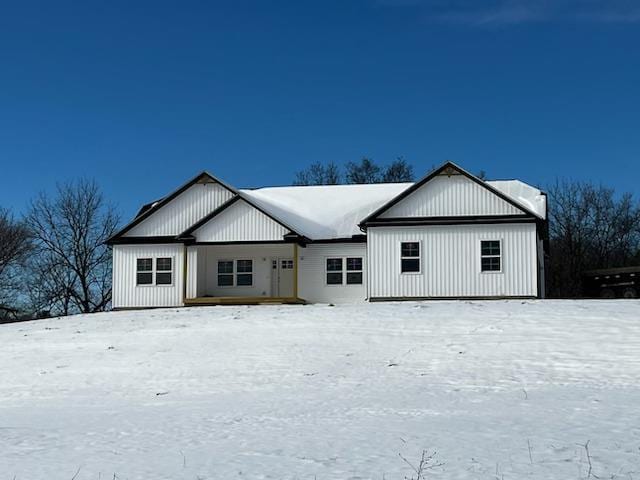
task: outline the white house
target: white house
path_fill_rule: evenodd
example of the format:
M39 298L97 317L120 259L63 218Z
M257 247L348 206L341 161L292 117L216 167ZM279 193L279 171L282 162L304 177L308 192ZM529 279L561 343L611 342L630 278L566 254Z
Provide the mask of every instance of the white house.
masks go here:
M398 299L544 297L544 241L546 234L546 195L536 188L516 180L485 182L449 161L416 183L277 187L237 190L204 171L165 198L144 206L135 218L107 242L113 247L113 308L131 308L232 303L255 303L350 302Z

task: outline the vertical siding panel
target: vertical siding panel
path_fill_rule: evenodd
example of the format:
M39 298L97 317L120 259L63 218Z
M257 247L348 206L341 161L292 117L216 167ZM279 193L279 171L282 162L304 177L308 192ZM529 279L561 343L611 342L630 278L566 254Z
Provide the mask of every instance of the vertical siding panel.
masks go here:
M125 236L159 236L178 235L230 199L234 195L228 190L215 182L206 184L197 184L192 186L173 200L130 230Z
M522 213L522 211L485 188L462 175L454 175L450 177L441 174L430 181L382 214L382 218L395 217L440 216L487 215L516 214Z
M199 242L245 241L269 241L280 240L290 231L284 227L242 200L239 200L193 233Z
M178 306L182 304L183 245L114 245L113 250L113 273L115 281L113 285L113 308L140 307L165 306ZM171 257L173 261L173 284L166 286L136 286L136 258L157 258L159 257Z
M532 245L535 241L536 229L535 224L506 224L501 225L436 226L416 227L373 227L368 229L371 293L371 297L449 297L472 296L536 296L536 252ZM399 242L417 240L423 243L423 270L421 275L401 275L399 265ZM502 273L480 273L480 242L481 238L502 240Z

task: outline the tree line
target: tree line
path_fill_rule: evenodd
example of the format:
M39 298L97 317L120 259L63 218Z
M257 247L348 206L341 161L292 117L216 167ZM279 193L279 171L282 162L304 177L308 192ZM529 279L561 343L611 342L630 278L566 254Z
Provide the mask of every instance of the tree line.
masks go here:
M358 162L348 162L343 169L333 162L325 163L317 162L296 173L293 185L326 185L349 184L391 183L412 182L414 178L413 167L404 158L399 157L387 165L379 165L370 158L364 157Z
M111 249L104 243L118 230L120 217L115 207L106 200L97 183L90 180L78 180L58 185L53 194L41 193L32 200L23 216L17 217L7 209L0 208L0 319L24 317L28 318L79 313L90 313L109 309L111 300ZM551 297L579 297L583 294L582 273L586 270L640 265L640 202L630 193L617 194L614 189L589 182L559 180L547 186L549 219L546 270L548 292ZM413 167L401 157L386 165L380 165L365 157L359 162L348 162L343 169L332 163L316 163L295 174L294 185L324 185L393 182L410 182L414 180Z
M0 319L41 317L77 313L91 313L106 310L111 304L111 252L105 241L116 232L120 219L115 207L107 203L96 181L79 180L58 185L53 195L41 193L31 201L23 218L16 218L8 209L0 209Z

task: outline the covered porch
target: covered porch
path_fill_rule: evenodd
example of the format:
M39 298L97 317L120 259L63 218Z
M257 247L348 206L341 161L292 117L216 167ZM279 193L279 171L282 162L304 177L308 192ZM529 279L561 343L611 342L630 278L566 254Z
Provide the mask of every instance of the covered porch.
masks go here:
M184 304L188 306L209 305L305 304L307 302L298 296L298 244L289 242L239 243L224 243L196 244L185 246L186 251L184 269Z

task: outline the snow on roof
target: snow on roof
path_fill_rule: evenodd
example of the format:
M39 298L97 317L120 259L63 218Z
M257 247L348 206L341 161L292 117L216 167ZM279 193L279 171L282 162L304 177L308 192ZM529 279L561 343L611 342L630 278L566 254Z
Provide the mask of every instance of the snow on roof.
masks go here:
M346 238L362 233L357 225L370 214L410 187L414 183L394 183L392 184L369 184L273 187L240 190L240 194L248 199L298 233L312 239L325 239ZM487 181L488 184L511 198L516 202L545 219L546 209L546 198L541 191L518 180L504 180L502 181Z
M538 189L532 186L518 180L495 180L485 182L490 185L540 217L545 220L547 211L546 200L546 196Z
M312 239L347 238L361 233L357 223L413 184L411 183L397 183L392 184L327 185L315 186L269 187L252 190L240 190L240 194L248 199L298 233Z

